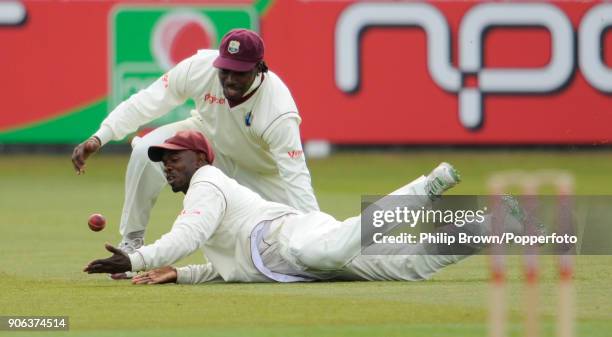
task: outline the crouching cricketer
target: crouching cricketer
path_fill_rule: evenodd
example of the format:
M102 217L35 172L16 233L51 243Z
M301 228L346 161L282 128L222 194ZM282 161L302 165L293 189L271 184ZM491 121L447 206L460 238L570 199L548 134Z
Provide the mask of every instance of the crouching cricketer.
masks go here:
M466 255L361 255L361 236L360 215L340 222L327 214L317 211L305 213L287 205L266 201L257 194L228 177L213 165L214 154L209 142L198 131L181 131L160 145L149 147L148 156L154 162L163 162L165 176L173 191L185 193L184 208L174 223L172 229L153 244L144 246L129 254L109 245L105 246L113 255L109 258L92 261L83 270L88 273L113 273L149 270L131 280L137 284L149 284L173 282L191 284L213 281L240 282L293 282L332 279L353 280L425 280L442 268L460 260ZM391 194L416 195L414 208L428 207L433 198L460 181L453 167L443 162L427 177L423 176ZM175 268L171 264L193 253L198 249L205 250L209 263Z

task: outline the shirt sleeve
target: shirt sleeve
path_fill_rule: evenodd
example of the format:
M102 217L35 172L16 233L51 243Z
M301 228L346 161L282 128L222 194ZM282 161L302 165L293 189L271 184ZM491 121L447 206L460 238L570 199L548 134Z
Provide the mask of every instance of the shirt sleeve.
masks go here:
M298 119L289 117L281 120L272 125L270 129L263 135L264 140L268 143L271 152L277 164L279 173L285 185L290 205L304 212L314 211L318 211L319 207L313 191L310 174L306 164L300 138Z
M177 272L177 284L196 284L208 282L221 281L223 280L219 273L215 269L211 262L206 264L194 265L190 265L182 267L176 268Z
M186 86L189 70L193 62L192 58L188 58L163 75L148 87L131 96L130 98L120 104L104 119L99 129L94 135L98 137L103 145L112 140L120 140L129 134L137 131L139 127L155 119L164 115L177 106L182 104L189 97Z
M206 182L197 182L190 187L184 201L184 208L173 224L171 231L165 234L153 244L141 247L133 253L129 255L133 271L147 270L164 266L170 265L182 258L191 254L201 247L216 230L225 215L226 203L223 193L213 184Z

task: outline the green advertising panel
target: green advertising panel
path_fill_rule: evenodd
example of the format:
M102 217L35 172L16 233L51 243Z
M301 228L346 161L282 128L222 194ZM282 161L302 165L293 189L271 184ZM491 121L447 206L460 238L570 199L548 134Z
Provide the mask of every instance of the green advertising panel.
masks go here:
M12 95L9 103L3 110L3 120L0 126L0 145L22 143L44 144L79 143L94 133L103 119L120 103L141 89L146 87L181 60L192 55L199 49L216 48L224 34L235 28L247 28L259 31L259 13L266 9L272 2L260 1L253 4L225 6L163 5L134 5L102 3L72 2L53 4L53 11L47 11L46 15L59 22L69 20L72 15L88 16L91 27L106 27L98 30L74 29L58 32L62 26L43 28L35 16L28 24L18 27L4 28L3 33L15 35L15 43L6 48L12 53L45 55L48 64L47 73L42 74L32 67L20 67L22 78L39 78L43 76L61 77L62 82L38 91L35 99L24 101L21 94ZM150 128L185 118L194 105L191 101L144 127ZM32 44L27 41L39 40L41 31L45 31L49 44ZM93 66L107 69L89 74L83 71ZM65 99L69 104L58 104L58 98ZM74 99L73 93L79 91L78 97L90 97ZM54 46L53 53L48 50L49 45ZM28 38L17 38L20 33ZM27 62L24 55L20 60ZM49 101L56 102L50 106Z
M223 35L233 28L258 29L258 15L252 7L133 7L119 7L111 14L110 37L111 62L110 67L112 89L109 107L111 109L154 81L182 59L191 55L199 49L209 48L216 49ZM193 107L193 101L187 103L151 123L147 127L154 127L186 118Z

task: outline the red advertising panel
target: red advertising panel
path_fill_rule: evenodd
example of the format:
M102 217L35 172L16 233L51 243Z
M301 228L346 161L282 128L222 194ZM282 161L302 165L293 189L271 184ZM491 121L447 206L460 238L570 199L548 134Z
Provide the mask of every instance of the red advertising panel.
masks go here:
M216 47L216 39L233 26L259 29L266 43L266 58L270 68L281 76L292 91L304 120L302 130L304 141L318 139L345 144L608 144L612 136L612 39L612 4L599 2L480 2L448 1L417 3L410 1L248 1L180 3L161 1L148 2L32 1L3 1L0 28L0 70L5 80L0 84L4 99L0 122L0 143L75 143L93 133L104 116L128 94L146 85L168 66L166 59L155 54L153 28L169 18L199 18L175 35L168 48L186 55L200 46ZM184 118L184 109L173 112L157 124Z
M270 10L262 28L271 50L271 66L282 74L295 94L304 117L303 133L306 137L326 139L336 143L477 144L579 143L584 144L608 143L612 136L612 37L607 30L612 24L612 4L593 2L514 3L464 2L449 1L428 3L400 2L282 1Z

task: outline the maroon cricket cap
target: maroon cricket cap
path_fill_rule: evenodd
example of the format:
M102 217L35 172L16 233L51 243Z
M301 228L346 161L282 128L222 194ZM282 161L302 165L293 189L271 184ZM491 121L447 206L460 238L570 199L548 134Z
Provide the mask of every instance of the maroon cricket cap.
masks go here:
M200 132L189 130L176 132L176 135L166 140L163 144L155 146L150 146L148 150L148 157L155 162L161 162L164 152L168 150L174 151L187 150L191 150L197 152L201 152L205 154L205 158L208 163L212 164L214 160L214 152L210 143Z
M245 29L235 29L228 32L223 38L219 50L219 55L215 60L213 64L216 68L228 69L234 71L243 72L252 70L258 62L262 61L264 56L264 45L263 41L259 35L253 31Z

